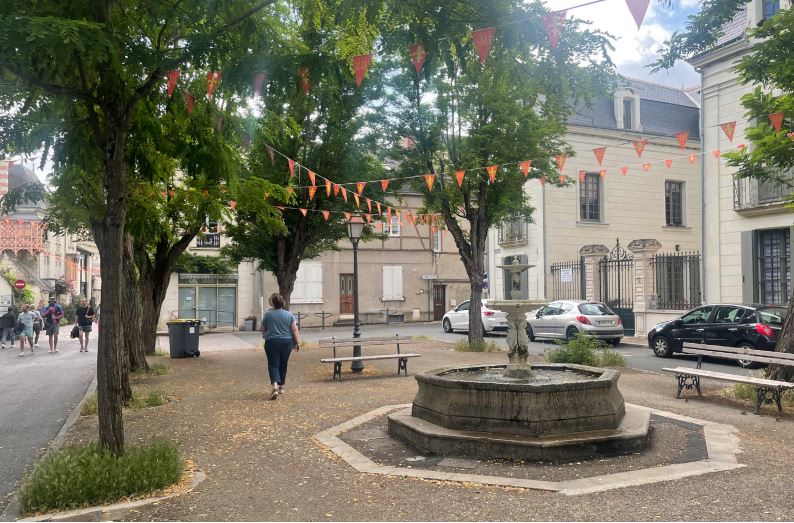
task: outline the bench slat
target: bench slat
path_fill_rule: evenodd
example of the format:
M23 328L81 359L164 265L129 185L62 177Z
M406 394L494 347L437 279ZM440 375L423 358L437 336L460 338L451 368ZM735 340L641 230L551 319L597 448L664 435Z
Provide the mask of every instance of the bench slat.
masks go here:
M744 360L762 363L770 363L788 366L794 366L794 360L782 359L772 356L758 356L751 354L743 354L729 353L720 351L687 349L684 353L685 354L709 356L736 361L740 360ZM773 354L768 352L767 352L767 354Z
M393 342L411 341L412 337L408 336L392 336L388 337L378 337L356 338L340 338L322 339L318 341L321 346L328 345L328 346L354 342L358 343L369 342L388 342L395 343Z
M707 350L732 354L741 354L768 357L772 355L777 358L794 361L794 353L788 353L772 351L766 351L754 349L750 349L739 347L732 347L709 344L689 343L684 343L683 348L685 352L692 350Z
M794 383L746 376L696 369L681 367L675 368L663 368L662 370L669 373L682 374L708 378L724 381L772 387L789 388L794 388Z
M324 345L319 348L328 349L334 348L338 349L351 348L357 345L363 347L372 347L393 346L397 344L404 345L409 345L409 342L377 342L373 343L361 342L355 343L349 343L330 345Z
M322 358L320 361L324 363L328 363L352 361L370 360L389 359L416 357L420 357L422 355L415 353L408 353L404 354L378 355L355 357Z

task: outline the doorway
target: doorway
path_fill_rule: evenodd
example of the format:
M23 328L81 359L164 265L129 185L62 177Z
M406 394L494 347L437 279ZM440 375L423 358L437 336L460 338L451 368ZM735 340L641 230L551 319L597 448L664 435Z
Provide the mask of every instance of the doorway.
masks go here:
M446 285L433 285L433 321L440 321L446 312Z
M340 290L339 294L340 298L340 314L353 314L354 306L353 283L353 274L340 274Z

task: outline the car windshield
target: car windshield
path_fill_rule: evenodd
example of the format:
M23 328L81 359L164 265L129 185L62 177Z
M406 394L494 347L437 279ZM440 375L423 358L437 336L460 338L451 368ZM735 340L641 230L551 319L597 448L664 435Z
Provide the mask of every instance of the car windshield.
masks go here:
M780 307L757 309L759 317L761 323L773 325L783 325L787 315L787 309Z
M578 306L581 313L585 315L593 316L604 315L614 315L614 312L605 305L600 303L583 303Z

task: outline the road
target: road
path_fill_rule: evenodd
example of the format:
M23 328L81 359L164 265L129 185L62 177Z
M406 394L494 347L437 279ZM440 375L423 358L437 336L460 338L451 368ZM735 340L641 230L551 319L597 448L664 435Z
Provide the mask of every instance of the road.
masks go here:
M397 334L416 337L423 336L452 343L466 337L466 332L444 333L439 322L424 322L422 323L394 323L388 326L382 324L362 326L362 337L384 336ZM669 359L656 358L647 346L621 344L616 350L626 358L629 367L650 372L661 372L662 367L694 366L698 357L678 355ZM333 336L352 337L352 327L333 327L322 330L318 328L306 328L302 330L302 337L305 341L312 342ZM703 362L702 369L746 375L748 370L739 368L734 362L712 360ZM546 350L553 349L556 345L551 341L529 342L529 353L535 355L543 355ZM257 333L237 332L236 336L256 344L261 335ZM487 338L506 348L505 335L500 333L488 334Z
M58 354L48 354L46 335L42 335L41 346L33 356L27 350L24 357L19 357L18 345L11 349L0 350L0 514L6 508L16 484L31 468L58 433L75 406L85 394L96 373L96 336L91 340L90 353L80 353L78 341L68 339L70 328L62 328Z

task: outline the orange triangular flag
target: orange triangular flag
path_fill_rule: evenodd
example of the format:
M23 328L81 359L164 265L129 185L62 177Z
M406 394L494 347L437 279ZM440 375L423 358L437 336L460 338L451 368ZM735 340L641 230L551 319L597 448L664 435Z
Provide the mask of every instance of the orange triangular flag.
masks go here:
M606 150L606 147L602 147L594 149L593 150L593 151L599 166L603 164L602 163Z
M739 150L743 150L746 146L743 142L742 144L738 144L737 147ZM788 133L790 134L794 134L794 133Z
M672 164L673 159L665 159L665 165L668 167L666 168L670 168Z
M426 174L428 175L424 175L424 178L429 191L433 190L434 181L435 179L435 175L433 174Z
M633 142L636 151L638 155L638 157L641 157L645 147L649 140L645 139L641 139Z
M366 183L366 182L361 181L363 182L357 182L356 184L356 188L359 195L361 195L365 187Z
M541 185L544 185L546 180L546 176L544 175L539 178Z
M426 59L427 54L422 44L421 43L417 43L408 46L409 50L409 54L411 57L415 66L416 73L419 73Z
M294 192L294 187L290 186L291 187L287 187L286 190L288 194L288 195L292 195Z
M347 196L347 192L346 188L342 187L341 186L341 190L343 198L345 201L346 203L348 200Z
M786 135L789 139L794 140L794 132L790 132ZM745 144L740 144L743 145Z
M232 210L236 210L237 204L238 203L234 200L231 200L227 203L229 203L229 205Z
M530 160L526 160L528 161L520 161L519 165L526 179L528 177L528 173L531 166L532 161Z
M210 98L218 86L220 82L221 76L221 72L217 71L211 71L207 73L207 96Z
M720 126L730 141L732 142L736 126L736 121L731 122L724 123L720 125Z
M338 196L340 191L340 186L337 184L333 184L333 186L334 196Z
M357 55L352 58L355 75L355 81L357 87L361 85L364 76L371 62L372 54L368 53L369 54Z
M366 198L367 205L369 213L373 212L372 211L372 203L370 199L368 198Z
M690 154L688 157L689 162L692 164L694 164L696 159L696 155L694 154Z
M310 181L313 186L316 185L315 180L315 176L316 176L314 172L310 170L308 170L308 174Z
M382 191L386 191L389 184L390 179L382 179L381 181Z
M274 165L275 157L275 151L270 146L266 146L268 154L271 160L271 165Z
M381 204L380 202L376 202L377 212L378 210L378 215L381 215L382 213L381 208Z
M601 178L605 178L607 173L608 172L604 169L602 169L599 174Z
M721 153L722 152L718 149L716 149L712 151L712 154L715 158L719 158Z
M307 215L307 209L305 208L299 208L300 211L304 217Z
M285 209L285 207L280 205L276 205L275 207L282 211L286 210Z
M775 131L781 131L784 114L784 111L775 113L769 114L769 119L772 124Z
M371 223L372 215L370 214L365 213L364 215L367 222L367 223Z
M312 187L308 187L309 200L312 200L317 190L317 187L315 186L310 186Z
M180 72L177 70L169 70L167 74L167 91L168 97L172 96L179 77Z
M623 176L624 174L624 177L627 173L629 168L626 166L624 166L620 169Z
M460 187L462 187L463 179L464 179L465 171L461 170L456 170L455 173L456 179L459 186Z
M562 29L562 24L566 16L566 11L553 11L542 16L542 19L546 33L551 45L552 49L556 49L559 43Z
M294 174L295 161L292 159L288 159L288 163L290 175L290 177L292 177L296 174Z
M345 212L343 213L346 220L346 221L350 221L352 216L353 215L349 212Z
M330 212L328 210L324 210L322 211L321 211L323 216L326 221L329 219Z
M688 131L682 131L675 134L681 149L684 149L688 140Z
M639 29L643 21L649 5L650 0L626 0L627 5Z
M492 40L495 32L495 27L491 27L473 31L472 34L473 43L478 54L479 59L481 63L485 62L492 44Z
M580 172L579 170L578 177L580 182L584 182L584 181L586 177L586 172L582 170Z
M649 172L648 171L650 167L650 163L644 163L643 162L642 167L645 172Z
M565 185L563 184L567 183L567 176L565 175L560 175L558 179L558 181L560 185Z
M330 180L326 179L325 182L326 193L328 197L330 197L332 184Z
M491 183L495 183L496 174L499 166L497 165L491 165L486 167L487 172Z
M357 208L360 208L360 195L354 192L353 194L354 198Z
M309 70L307 66L301 66L298 71L300 82L301 88L304 94L307 95L310 89L310 85Z
M191 115L194 108L195 102L195 97L191 95L188 91L183 91L183 95L187 108L189 116L190 115Z
M561 172L563 169L564 164L567 158L567 155L563 154L555 156L555 157L558 167L558 168Z

